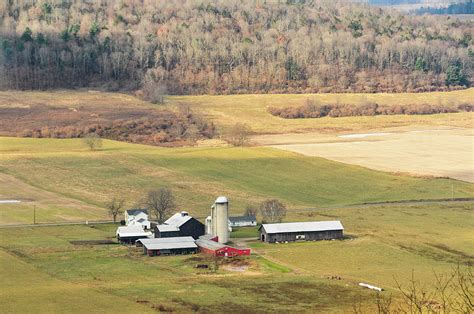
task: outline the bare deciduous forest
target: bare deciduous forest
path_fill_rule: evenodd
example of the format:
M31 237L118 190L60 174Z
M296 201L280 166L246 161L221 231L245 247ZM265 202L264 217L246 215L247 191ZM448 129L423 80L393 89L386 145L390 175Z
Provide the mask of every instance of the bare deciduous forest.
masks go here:
M110 90L150 90L150 86L159 86L172 94L288 93L313 92L386 92L446 90L468 86L473 77L472 66L474 59L473 36L474 28L471 21L463 21L447 16L414 16L345 1L241 1L231 0L221 1L183 0L174 1L130 0L113 1L55 0L47 1L9 0L0 2L0 87L14 89L41 89L83 87L98 87Z

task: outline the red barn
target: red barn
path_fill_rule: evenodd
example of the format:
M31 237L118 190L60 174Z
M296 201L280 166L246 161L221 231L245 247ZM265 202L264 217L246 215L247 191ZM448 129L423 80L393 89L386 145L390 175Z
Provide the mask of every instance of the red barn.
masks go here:
M195 241L199 248L199 251L205 253L220 257L250 256L250 249L246 248L238 248L232 247L228 245L222 244L211 240L205 239L202 237Z

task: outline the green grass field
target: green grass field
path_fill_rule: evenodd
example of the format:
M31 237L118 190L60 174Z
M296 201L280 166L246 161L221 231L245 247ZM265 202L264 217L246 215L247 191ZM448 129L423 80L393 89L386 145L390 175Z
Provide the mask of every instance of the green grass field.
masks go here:
M338 275L352 282L366 282L392 290L396 288L395 279L406 285L413 271L418 280L428 286L434 282L434 273L448 273L458 263L465 265L474 262L474 250L472 232L474 225L474 202L460 202L458 203L444 203L366 206L317 211L300 211L295 214L295 220L318 220L339 219L343 222L348 239L343 241L328 241L308 243L284 244L259 244L258 249L276 261L291 266L297 267L318 276Z
M399 297L395 285L395 279L406 286L412 271L419 282L429 290L433 288L434 272L440 274L450 272L459 262L462 266L473 261L474 252L470 235L474 226L472 202L450 202L410 205L374 205L321 210L295 210L293 220L315 220L342 219L348 239L340 241L330 241L284 244L265 244L249 241L255 255L242 261L249 267L243 272L231 271L222 264L216 272L194 269L195 264L207 263L212 266L214 261L201 255L150 258L141 254L141 249L119 245L74 245L69 241L113 239L116 225L72 226L0 229L0 275L3 279L0 291L3 309L16 312L36 306L37 312L60 312L72 302L76 304L72 312L93 311L99 307L106 312L122 311L127 312L146 311L159 308L179 312L199 311L218 312L225 307L247 312L351 312L353 304L360 301L367 312L374 311L372 293L357 286L359 281L381 286L388 291L383 294ZM18 297L26 293L30 296L26 300ZM341 280L330 280L337 275ZM245 231L250 235L252 227Z
M150 190L163 186L170 186L176 195L179 209L186 210L198 217L206 216L213 201L219 195L227 195L231 201L231 214L235 215L243 212L246 205L251 204L255 205L264 199L277 198L283 201L290 209L355 204L370 202L428 199L461 198L474 196L474 185L449 179L416 178L379 172L313 157L307 157L270 148L161 148L106 141L102 150L93 152L88 151L80 140L0 138L0 175L7 175L17 180L4 180L2 191L14 190L11 185L26 185L36 192L34 196L22 188L23 194L2 192L2 199L18 198L28 200L20 205L0 205L1 223L31 222L33 205L37 206L37 222L108 219L103 205L113 196L124 196L131 207ZM46 200L54 200L50 193L56 195L59 200L71 199L78 204L74 213L74 206L64 206L64 211L59 210L60 206ZM40 194L45 191L46 199Z
M0 229L0 263L2 310L15 312L35 308L35 312L73 312L98 311L110 313L119 311L129 313L141 311L162 310L184 313L197 311L218 312L226 310L243 311L247 313L260 312L290 311L302 312L316 309L328 311L350 310L353 298L369 299L369 295L366 291L306 275L292 274L289 269L257 257L243 260L248 264L248 270L244 273L225 270L225 265L220 266L216 273L193 268L198 263L214 264L213 260L200 256L181 256L150 258L141 254L141 249L119 245L85 246L70 244L71 240L94 240L114 237L114 225L95 227L87 226L22 228L14 229ZM340 300L336 305L334 299Z

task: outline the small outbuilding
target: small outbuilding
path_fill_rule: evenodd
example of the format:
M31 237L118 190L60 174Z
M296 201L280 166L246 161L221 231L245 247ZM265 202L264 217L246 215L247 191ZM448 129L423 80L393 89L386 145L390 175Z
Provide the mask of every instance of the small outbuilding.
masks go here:
M224 244L219 243L209 239L209 238L205 236L199 238L196 242L200 252L213 255L219 257L227 257L246 256L250 256L250 248L242 248L234 247Z
M304 241L326 240L339 239L343 239L343 224L339 221L317 221L313 222L300 222L288 223L262 224L259 229L261 241L269 243L281 242Z
M169 225L163 224L161 225L157 225L154 230L155 230L155 238L165 238L176 237L180 237L180 228L174 225Z
M229 217L229 223L230 227L240 227L255 226L257 225L257 221L255 216L239 216L237 217Z
M132 225L128 226L122 226L117 228L116 235L117 239L120 243L133 244L138 240L152 237L152 233L148 231L143 230L142 226L138 225Z
M137 240L137 246L143 246L143 250L144 254L149 256L172 255L177 255L192 254L197 253L198 249L197 245L195 244L195 240L191 237L171 237L167 238L163 238L143 239Z

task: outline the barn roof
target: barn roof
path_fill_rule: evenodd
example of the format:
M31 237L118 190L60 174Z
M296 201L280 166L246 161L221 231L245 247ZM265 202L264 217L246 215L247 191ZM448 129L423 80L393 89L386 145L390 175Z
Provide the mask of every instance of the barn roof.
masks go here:
M190 242L195 242L194 238L190 236L186 236L184 237L177 237L159 238L143 239L137 240L137 242L141 242L143 244L148 244L167 243L171 243Z
M264 224L261 226L268 234L279 233L304 232L326 231L341 230L345 229L340 221L315 221L313 222L304 222L284 223L268 224Z
M150 250L154 250L175 249L196 248L197 248L197 245L193 242L186 241L182 242L173 242L153 243L143 243L143 245L146 249Z
M157 228L160 232L173 232L180 231L179 227L175 225L158 225Z
M217 250L226 247L226 245L210 240L200 237L195 243L199 246L202 247L213 250Z
M145 232L142 227L141 225L131 225L127 226L122 226L117 228L116 234L120 237L133 237L146 236L150 236L152 232Z
M177 213L172 216L167 220L164 223L164 224L169 225L173 225L177 227L179 227L181 226L189 220L193 218L190 216L185 212L180 212L182 213Z
M256 217L254 216L239 216L237 217L229 217L229 221L233 223L236 222L251 222L256 221Z

